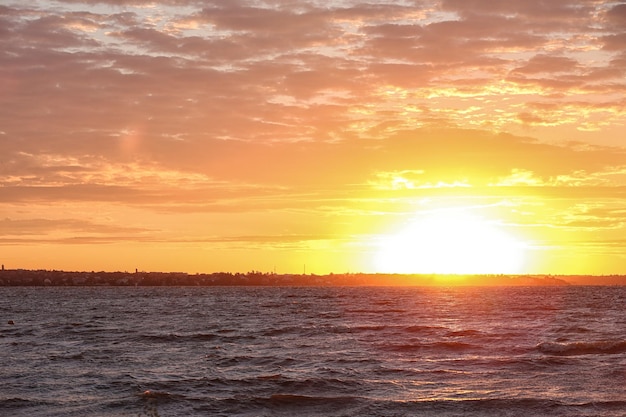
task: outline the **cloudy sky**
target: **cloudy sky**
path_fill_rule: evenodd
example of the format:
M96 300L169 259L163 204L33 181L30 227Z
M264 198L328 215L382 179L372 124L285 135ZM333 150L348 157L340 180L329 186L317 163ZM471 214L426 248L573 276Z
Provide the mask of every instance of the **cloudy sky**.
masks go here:
M440 213L460 217L458 229L510 236L523 250L523 262L501 272L604 274L626 272L626 2L601 0L415 0L411 1L303 0L180 0L22 1L4 0L0 8L0 262L9 267L77 270L262 271L323 273L391 270L390 263L376 263L391 237L411 232L429 240L438 232L413 226ZM402 252L421 273L419 249ZM440 234L472 246L466 237L441 229ZM467 217L482 227L467 227Z

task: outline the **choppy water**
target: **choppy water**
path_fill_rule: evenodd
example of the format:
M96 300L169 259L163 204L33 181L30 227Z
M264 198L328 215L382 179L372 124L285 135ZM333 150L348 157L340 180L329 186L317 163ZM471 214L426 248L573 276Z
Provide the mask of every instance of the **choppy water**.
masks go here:
M626 287L449 288L134 288L0 288L0 416L468 416L626 416Z

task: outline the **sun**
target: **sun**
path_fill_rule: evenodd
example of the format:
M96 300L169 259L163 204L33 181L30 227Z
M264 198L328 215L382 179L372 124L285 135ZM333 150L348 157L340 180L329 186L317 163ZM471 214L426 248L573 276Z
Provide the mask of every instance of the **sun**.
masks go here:
M402 273L471 274L506 274L522 272L525 256L525 245L512 235L504 231L498 223L481 218L459 210L445 210L420 217L398 232L381 239L375 258L376 268L379 272Z

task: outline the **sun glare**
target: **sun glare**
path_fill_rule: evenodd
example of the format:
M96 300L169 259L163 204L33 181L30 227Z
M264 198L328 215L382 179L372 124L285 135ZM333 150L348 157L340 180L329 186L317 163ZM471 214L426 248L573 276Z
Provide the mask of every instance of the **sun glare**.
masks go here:
M470 274L520 273L524 262L524 244L500 228L496 223L460 211L450 210L436 213L416 220L399 232L382 239L375 260L378 272L405 273Z

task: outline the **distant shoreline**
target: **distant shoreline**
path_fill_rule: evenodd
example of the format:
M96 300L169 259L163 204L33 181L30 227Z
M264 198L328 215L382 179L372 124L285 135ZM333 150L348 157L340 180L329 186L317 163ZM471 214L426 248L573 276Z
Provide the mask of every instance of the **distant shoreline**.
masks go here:
M239 273L221 272L192 274L181 272L99 272L46 270L4 269L0 271L0 286L170 286L486 286L556 286L579 285L626 285L626 275L588 275L496 274L474 275L360 273L331 274L281 274L257 272Z

